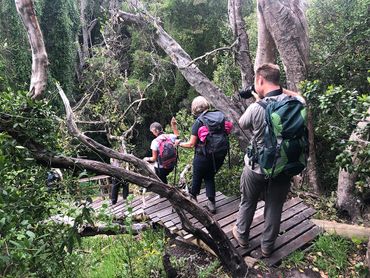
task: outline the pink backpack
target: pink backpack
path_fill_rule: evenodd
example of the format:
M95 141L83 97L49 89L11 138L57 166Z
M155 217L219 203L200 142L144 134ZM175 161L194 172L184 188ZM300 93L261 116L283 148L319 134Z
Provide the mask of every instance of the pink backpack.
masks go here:
M177 162L177 153L176 148L170 137L166 135L160 135L160 138L157 138L158 144L159 144L158 163L165 169L172 170L175 166Z

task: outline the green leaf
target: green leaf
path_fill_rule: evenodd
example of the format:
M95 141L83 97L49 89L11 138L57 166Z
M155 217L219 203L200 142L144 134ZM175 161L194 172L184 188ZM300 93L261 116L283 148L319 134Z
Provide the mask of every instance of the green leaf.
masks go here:
M29 236L30 240L33 241L35 239L36 235L31 231L26 231L26 235Z

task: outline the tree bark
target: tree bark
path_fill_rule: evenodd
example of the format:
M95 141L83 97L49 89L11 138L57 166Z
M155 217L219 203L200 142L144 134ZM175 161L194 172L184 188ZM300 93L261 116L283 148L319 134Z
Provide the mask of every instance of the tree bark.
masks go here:
M309 155L307 163L307 174L309 183L312 187L315 193L316 193L320 194L322 190L321 189L321 183L318 177L316 165L317 165L317 162L315 146L314 131L314 127L313 123L314 121L310 104L308 104L307 107L307 126L308 130L309 150Z
M294 91L298 91L298 84L306 78L307 72L309 48L308 37L308 29L306 19L304 12L303 0L258 0L258 10L264 20L267 29L274 41L283 62L287 78L287 88Z
M262 7L257 2L257 15L258 41L256 57L255 62L255 70L260 66L265 63L276 63L277 53L277 49L274 41L268 29L267 28L266 23L263 16Z
M116 14L118 18L128 24L134 24L143 28L150 26L154 27L155 31L155 41L165 52L169 56L176 67L177 67L188 82L198 93L206 98L216 109L221 110L234 125L233 132L237 137L241 148L246 148L248 144L248 138L244 131L240 127L238 121L242 114L241 109L234 103L212 82L203 74L195 64L191 63L192 59L172 37L162 28L157 20L151 16L146 14L144 15L142 11L136 15L120 11Z
M48 60L43 38L39 24L34 9L32 0L15 0L15 4L18 12L26 29L30 44L32 52L32 70L29 93L29 96L34 99L41 98L42 94L46 87L47 83L47 72Z
M348 213L352 220L356 219L361 214L360 205L360 201L355 195L355 183L358 175L354 172L350 173L347 169L341 168L339 171L338 179L337 196L337 202L336 204L338 209ZM352 133L349 139L349 142L353 142L361 145L361 141L363 138L364 134L370 123L370 107L367 112L368 116L364 119L358 123L356 129ZM362 162L358 158L359 147L355 148L349 146L346 151L348 152L352 158L352 165L358 165Z
M239 65L241 74L242 88L247 88L247 86L252 85L254 81L254 75L253 66L250 54L249 45L249 40L247 32L246 33L245 22L241 14L242 8L242 0L228 0L228 12L230 25L233 33L234 37L238 42L236 46L235 56L237 64Z
M79 58L80 60L80 73L84 67L86 60L89 56L89 35L88 26L85 14L85 11L87 7L87 0L80 0L80 19L82 35L82 44L80 48Z

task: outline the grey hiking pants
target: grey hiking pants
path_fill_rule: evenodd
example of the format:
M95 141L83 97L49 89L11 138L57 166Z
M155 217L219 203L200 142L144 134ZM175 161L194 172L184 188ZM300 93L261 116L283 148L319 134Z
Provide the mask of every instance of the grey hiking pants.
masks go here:
M265 201L264 214L265 223L264 224L264 231L261 240L261 249L265 252L270 252L273 250L274 244L279 232L282 209L284 203L290 187L290 178L285 176L272 179L269 185L269 180L265 179L264 175L258 174L254 172L247 166L245 166L240 181L241 201L239 206L239 210L236 224L238 233L243 239L248 240L249 236L250 227L252 223L257 204L260 196L264 194Z

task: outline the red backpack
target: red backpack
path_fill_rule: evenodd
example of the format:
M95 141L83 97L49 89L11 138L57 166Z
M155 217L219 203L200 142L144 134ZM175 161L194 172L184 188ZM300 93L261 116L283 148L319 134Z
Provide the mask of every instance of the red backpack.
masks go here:
M176 148L170 137L165 135L160 135L160 138L157 138L159 146L158 160L158 164L162 166L165 169L172 170L175 166L177 162L177 153Z

